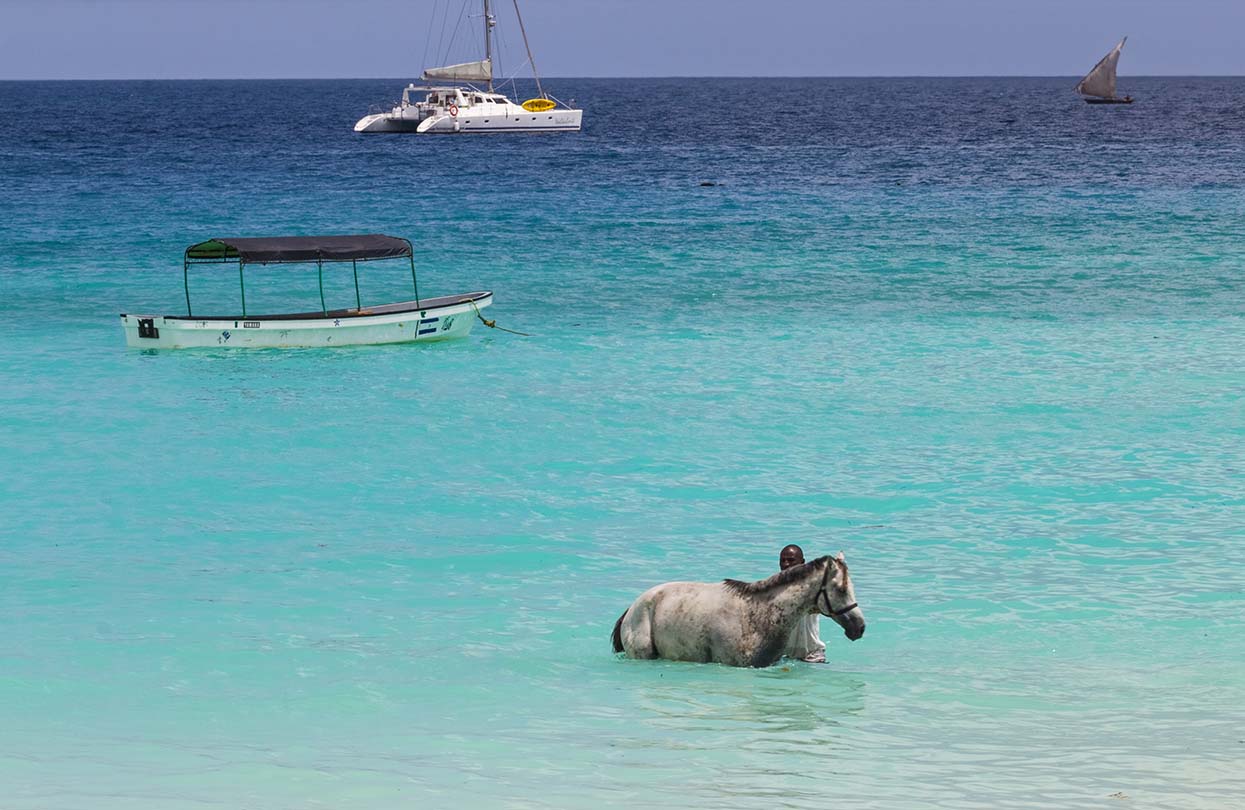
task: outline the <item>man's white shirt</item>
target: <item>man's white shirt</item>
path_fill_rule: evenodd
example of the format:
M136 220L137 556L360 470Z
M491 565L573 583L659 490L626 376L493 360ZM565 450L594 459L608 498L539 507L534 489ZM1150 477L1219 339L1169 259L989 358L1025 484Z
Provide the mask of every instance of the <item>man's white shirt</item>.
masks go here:
M819 637L819 624L820 614L814 613L805 616L796 624L788 641L785 653L786 657L817 663L825 663L825 645Z

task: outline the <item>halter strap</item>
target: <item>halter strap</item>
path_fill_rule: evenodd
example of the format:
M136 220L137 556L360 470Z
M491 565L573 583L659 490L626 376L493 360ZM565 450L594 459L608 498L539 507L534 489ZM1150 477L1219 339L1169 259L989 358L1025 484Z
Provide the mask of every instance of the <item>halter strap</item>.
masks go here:
M832 566L837 565L832 559L823 574L823 579L815 601L816 605L820 613L820 601L824 598L826 609L825 615L833 617L843 615L858 607L858 603L854 602L847 606L836 610L833 608L828 596L827 589L828 577Z

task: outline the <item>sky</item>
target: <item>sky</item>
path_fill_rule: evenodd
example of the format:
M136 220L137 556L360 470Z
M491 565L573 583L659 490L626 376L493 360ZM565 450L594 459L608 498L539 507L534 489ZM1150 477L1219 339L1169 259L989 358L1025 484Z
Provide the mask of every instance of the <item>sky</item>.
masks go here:
M1125 34L1130 37L1119 67L1120 75L1245 75L1245 0L752 0L519 0L541 75L572 77L719 76L848 76L1081 75ZM446 54L455 62L480 57L479 0L0 0L0 79L231 78L411 78ZM501 69L508 75L524 60L511 0L495 0L502 40Z

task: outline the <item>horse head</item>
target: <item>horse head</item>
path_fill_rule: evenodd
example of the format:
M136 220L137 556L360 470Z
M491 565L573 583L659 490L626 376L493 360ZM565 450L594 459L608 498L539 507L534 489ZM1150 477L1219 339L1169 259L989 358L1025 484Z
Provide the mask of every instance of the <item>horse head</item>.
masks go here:
M835 558L826 558L827 564L821 580L821 586L815 598L817 611L830 618L843 628L845 636L852 641L859 639L865 633L866 625L863 614L856 602L853 586L842 551Z

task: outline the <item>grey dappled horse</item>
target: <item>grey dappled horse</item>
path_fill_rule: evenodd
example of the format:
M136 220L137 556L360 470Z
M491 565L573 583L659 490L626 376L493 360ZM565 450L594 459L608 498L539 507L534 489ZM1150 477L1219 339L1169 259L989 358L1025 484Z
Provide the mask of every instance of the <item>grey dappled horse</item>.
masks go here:
M842 551L837 557L824 556L752 583L728 579L718 583L670 582L646 590L619 619L613 630L613 649L632 658L724 663L733 666L766 667L779 660L796 625L804 616L818 612L836 621L853 642L864 634L866 624L857 602Z

